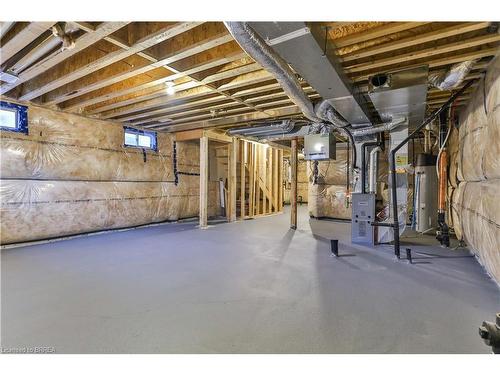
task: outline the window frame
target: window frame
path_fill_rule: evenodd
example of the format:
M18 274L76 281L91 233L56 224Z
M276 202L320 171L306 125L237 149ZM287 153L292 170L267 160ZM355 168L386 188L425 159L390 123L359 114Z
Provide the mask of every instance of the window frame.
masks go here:
M16 104L4 101L0 101L0 109L2 110L14 112L16 117L16 127L14 128L9 127L0 125L0 131L6 131L28 134L28 107L23 105Z
M150 150L156 152L158 151L157 144L157 132L133 128L132 127L124 126L123 129L124 129L123 142L124 147L131 148L141 149L146 150ZM151 147L146 147L138 145L134 145L126 144L126 134L133 134L137 136L142 135L148 136L151 140Z

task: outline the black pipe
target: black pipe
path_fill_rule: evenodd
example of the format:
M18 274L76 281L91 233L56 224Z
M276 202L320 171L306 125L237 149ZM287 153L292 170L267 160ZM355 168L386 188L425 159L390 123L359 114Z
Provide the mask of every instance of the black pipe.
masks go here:
M357 155L356 151L354 138L350 130L345 127L343 127L339 129L341 129L345 131L351 142L353 153L352 167L353 171L357 168L356 165L357 160Z
M449 105L453 103L459 95L460 95L473 84L476 80L471 80L455 93L438 109L426 119L409 135L391 151L390 156L391 189L392 204L394 220L392 225L394 232L394 251L396 256L400 259L400 248L399 225L398 214L396 180L396 175L395 154L400 149L422 129L444 111L447 109Z

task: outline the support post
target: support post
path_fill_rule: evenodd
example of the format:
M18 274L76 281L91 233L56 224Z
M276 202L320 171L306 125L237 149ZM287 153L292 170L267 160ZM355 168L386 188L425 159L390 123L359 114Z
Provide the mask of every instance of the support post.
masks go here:
M245 163L247 155L247 142L241 139L240 144L240 152L241 156L240 161L240 216L242 220L245 218L246 192L246 163Z
M279 186L278 197L278 211L282 211L283 209L283 193L284 189L283 178L283 150L279 148L278 153L279 157L278 166L279 169L278 174L278 182Z
M298 159L297 140L293 139L291 142L291 155L290 159L291 171L291 190L290 194L291 214L291 220L290 229L297 229L297 163Z
M200 178L199 201L200 205L199 210L199 224L201 229L207 228L208 224L208 172L209 168L208 157L208 149L209 141L207 136L200 137Z
M273 191L272 195L274 210L273 208L273 212L278 212L278 195L279 197L278 188L279 188L278 181L278 150L273 148L273 170L272 174L273 180Z
M255 146L253 143L249 143L249 199L249 217L253 217L255 213L255 180L254 182L255 174L254 170L255 168Z
M236 199L237 195L236 188L237 184L236 180L237 168L238 138L233 138L232 143L229 144L229 160L228 167L229 165L228 176L228 186L229 216L229 222L236 221Z

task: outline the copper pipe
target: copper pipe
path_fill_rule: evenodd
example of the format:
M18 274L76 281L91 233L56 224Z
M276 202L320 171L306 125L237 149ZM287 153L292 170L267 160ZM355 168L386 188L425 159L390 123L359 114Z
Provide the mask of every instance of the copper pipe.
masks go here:
M447 159L448 157L446 148L444 148L441 153L438 161L439 165L439 174L438 197L438 212L445 212L446 208L446 198L447 176Z

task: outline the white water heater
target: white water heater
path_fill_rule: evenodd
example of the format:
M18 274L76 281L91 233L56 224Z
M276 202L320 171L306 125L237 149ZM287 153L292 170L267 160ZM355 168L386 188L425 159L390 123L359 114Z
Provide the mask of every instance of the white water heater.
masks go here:
M437 215L437 197L438 183L436 169L436 156L429 154L418 154L416 158L414 192L414 206L413 225L415 230L422 233L430 230L436 227Z

